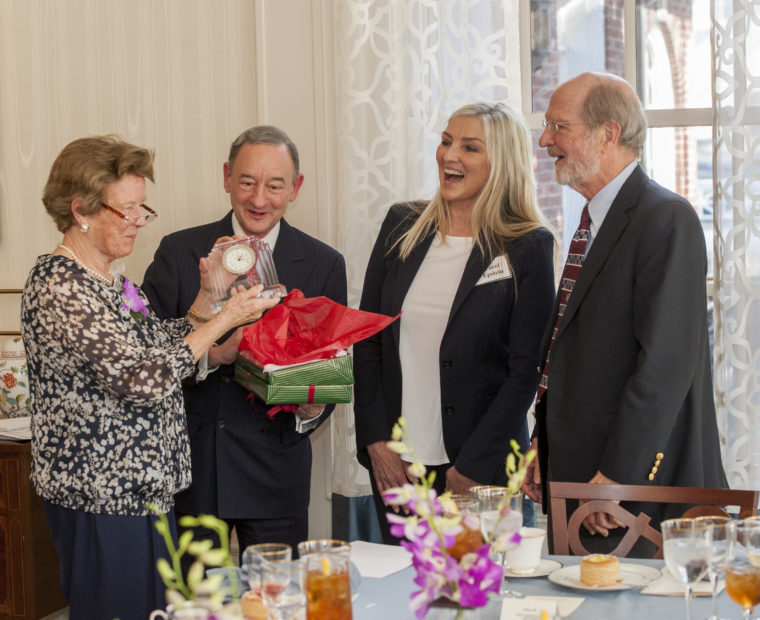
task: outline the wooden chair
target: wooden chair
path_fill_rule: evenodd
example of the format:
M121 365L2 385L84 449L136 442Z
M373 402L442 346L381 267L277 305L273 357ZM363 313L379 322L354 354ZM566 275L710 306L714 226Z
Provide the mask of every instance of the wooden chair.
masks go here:
M641 537L652 542L657 548L654 558L662 558L662 534L650 524L650 517L643 513L635 515L617 503L618 501L678 504L690 506L683 516L691 517L703 515L728 515L720 506L738 506L740 519L756 514L760 491L725 489L712 489L685 487L671 487L639 485L612 485L564 482L549 482L549 502L551 525L551 553L562 555L585 555L589 553L579 541L583 518L595 512L605 512L612 515L625 524L628 529L618 545L611 553L620 557L625 557ZM589 500L576 508L568 519L567 510L567 500Z

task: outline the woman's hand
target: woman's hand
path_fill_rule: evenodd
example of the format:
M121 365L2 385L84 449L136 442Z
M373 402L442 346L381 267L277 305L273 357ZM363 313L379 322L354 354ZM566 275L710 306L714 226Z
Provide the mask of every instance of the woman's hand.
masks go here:
M218 319L224 321L228 329L253 322L261 317L265 311L279 303L280 298L258 298L257 295L263 290L263 286L259 284L247 290L243 287L236 287L230 290L230 298L224 305L218 315Z
M257 296L263 289L263 285L258 285L247 290L241 287L231 290L231 297L225 304L220 312L209 319L194 322L195 329L188 335L184 339L190 347L196 361L220 338L231 329L254 321L261 317L265 311L280 302L280 298L258 298ZM220 361L217 357L217 353L230 363L234 361L232 357L235 342L239 342L242 332L236 332L232 337L232 341L213 348L221 348L220 352L214 351L210 364L215 364Z

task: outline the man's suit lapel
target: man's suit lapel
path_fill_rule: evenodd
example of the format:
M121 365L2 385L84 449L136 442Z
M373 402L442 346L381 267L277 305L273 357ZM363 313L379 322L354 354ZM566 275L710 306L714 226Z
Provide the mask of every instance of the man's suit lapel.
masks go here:
M280 219L280 229L273 254L273 257L279 281L287 286L289 292L291 288L297 288L292 285L288 286L287 282L300 282L298 263L305 261L304 252L292 227L283 219Z
M613 202L593 242L573 289L566 307L563 318L558 329L557 338L560 336L573 317L594 280L604 266L614 248L630 221L628 211L635 207L641 187L647 182L648 178L639 165L631 174L621 188Z
M217 239L223 236L232 236L234 233L232 222L233 212L229 211L221 220L215 222L213 226L208 227L207 234L204 244L196 244L192 246L193 250L197 253L196 259L207 256L213 247Z

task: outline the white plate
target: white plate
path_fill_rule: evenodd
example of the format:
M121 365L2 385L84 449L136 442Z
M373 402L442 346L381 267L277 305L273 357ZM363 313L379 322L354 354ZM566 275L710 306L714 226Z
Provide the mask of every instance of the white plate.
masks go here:
M563 566L560 562L550 559L542 558L538 566L534 572L528 574L522 573L515 573L505 567L504 576L507 578L532 578L545 576L561 568Z
M656 568L648 566L621 562L619 568L618 579L617 583L605 586L587 586L580 581L580 565L575 565L562 568L549 574L548 580L556 584L571 588L590 591L609 591L624 590L632 588L640 588L661 577L661 572Z

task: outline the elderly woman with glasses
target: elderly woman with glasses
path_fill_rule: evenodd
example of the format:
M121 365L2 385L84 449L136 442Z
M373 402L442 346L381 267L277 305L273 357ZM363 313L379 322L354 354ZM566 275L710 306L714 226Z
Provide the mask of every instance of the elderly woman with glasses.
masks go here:
M22 334L27 353L32 403L32 483L41 498L59 560L62 590L70 605L71 618L145 620L151 609L165 606L165 594L156 570L157 559L166 555L165 543L155 531L150 502L173 520L173 496L190 484L190 454L181 387L182 380L195 374L197 361L217 339L232 328L259 318L276 300L256 299L261 287L236 290L220 312L211 318L205 259L200 259L201 287L188 317L162 321L152 312L138 288L111 269L112 262L131 254L138 231L157 214L145 204L145 178L153 180L153 157L150 151L127 143L115 136L96 136L73 141L56 157L42 199L64 238L51 254L40 256L27 279L22 302Z

